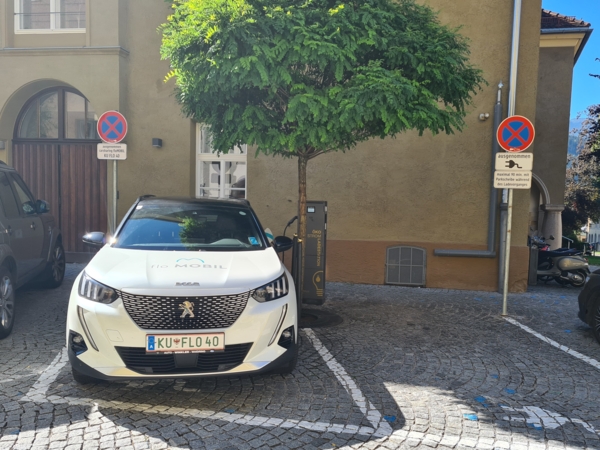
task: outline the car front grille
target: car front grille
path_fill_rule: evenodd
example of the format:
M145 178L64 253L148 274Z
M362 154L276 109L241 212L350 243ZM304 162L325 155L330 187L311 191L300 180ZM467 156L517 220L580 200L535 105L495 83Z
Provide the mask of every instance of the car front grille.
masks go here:
M245 308L249 297L249 292L234 295L194 297L167 297L136 295L123 292L118 292L129 315L140 328L150 330L190 330L224 328L230 327L238 318ZM186 308L193 313L194 318L186 312Z
M201 353L192 355L180 355L187 359L184 365L177 364L179 355L171 354L146 354L145 348L141 347L115 347L121 358L128 369L143 374L165 374L178 373L197 374L229 371L243 362L253 343L245 343L225 346L225 350L220 352L206 353ZM197 356L197 361L193 364L189 364L189 356Z

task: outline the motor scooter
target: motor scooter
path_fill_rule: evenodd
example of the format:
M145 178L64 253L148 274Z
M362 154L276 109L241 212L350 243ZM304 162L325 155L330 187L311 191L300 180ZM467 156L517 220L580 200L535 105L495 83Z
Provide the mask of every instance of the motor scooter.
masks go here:
M576 250L570 251L554 251L548 250L549 247L543 237L532 236L531 243L532 248L538 248L538 262L537 275L539 279L545 282L549 281L553 279L558 283L563 285L570 284L575 287L582 287L585 283L587 275L590 273L588 261L582 256L575 254Z

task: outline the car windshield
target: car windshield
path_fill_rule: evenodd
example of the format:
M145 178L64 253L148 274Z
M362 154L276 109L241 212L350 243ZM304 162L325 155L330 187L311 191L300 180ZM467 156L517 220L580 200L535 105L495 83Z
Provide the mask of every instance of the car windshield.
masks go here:
M265 244L250 210L233 206L225 206L210 204L167 202L143 202L138 205L121 230L113 246L118 248L171 251L175 250L194 251L240 251L265 249Z

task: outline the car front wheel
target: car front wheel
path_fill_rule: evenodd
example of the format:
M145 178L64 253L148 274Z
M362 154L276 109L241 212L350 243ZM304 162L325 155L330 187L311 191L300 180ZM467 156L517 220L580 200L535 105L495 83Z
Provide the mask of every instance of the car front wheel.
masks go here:
M15 296L13 280L10 272L5 266L0 269L0 339L7 337L11 332L14 324L15 312Z
M592 316L592 320L591 324L595 338L600 344L600 298L597 298L593 305Z

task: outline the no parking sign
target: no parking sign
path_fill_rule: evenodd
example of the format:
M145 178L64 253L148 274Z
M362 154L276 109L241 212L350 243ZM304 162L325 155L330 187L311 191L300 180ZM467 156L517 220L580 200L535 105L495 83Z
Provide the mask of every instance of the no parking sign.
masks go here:
M105 142L97 145L97 155L98 159L118 160L123 160L127 159L127 144L119 144L127 134L128 126L125 117L117 111L107 111L100 116L97 125L98 136Z
M528 148L533 142L535 135L535 130L531 121L523 116L514 115L503 120L497 130L497 139L500 146L505 150L511 152L520 152Z
M124 116L117 111L107 111L101 115L98 121L97 126L98 135L104 142L114 144L121 142L125 138L128 129L127 122Z

